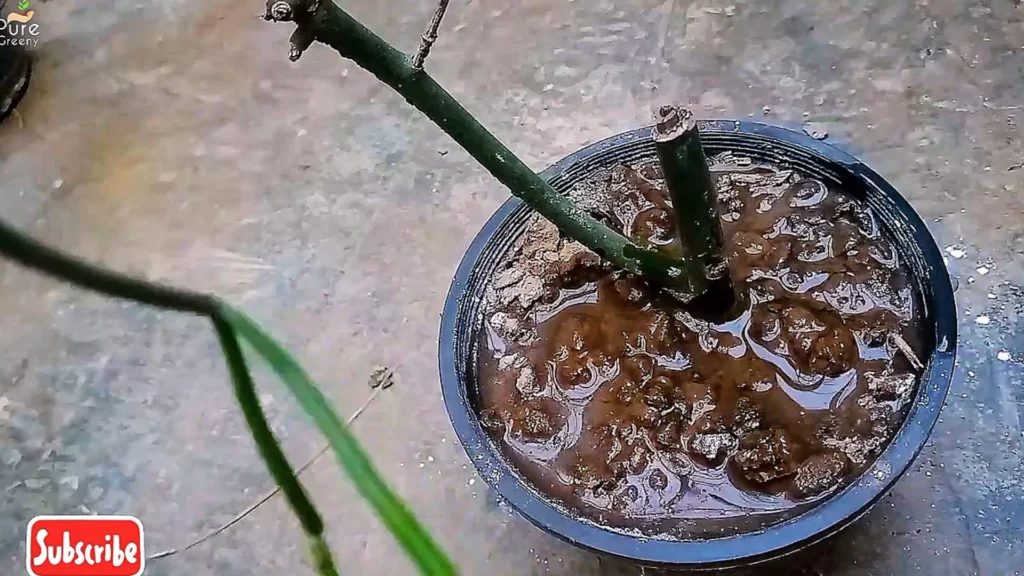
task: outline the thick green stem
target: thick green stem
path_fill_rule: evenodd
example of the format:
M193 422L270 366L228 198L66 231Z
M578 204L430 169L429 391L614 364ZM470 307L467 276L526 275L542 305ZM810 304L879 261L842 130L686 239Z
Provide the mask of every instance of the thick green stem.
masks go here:
M707 314L716 314L730 309L735 301L735 293L729 273L728 260L724 249L723 232L717 206L715 188L701 141L697 125L689 111L673 106L663 106L657 112L653 138L675 214L678 234L685 257L699 264L709 282L708 291L693 303L694 309Z
M428 74L414 66L410 58L390 45L329 0L314 3L310 0L269 0L267 18L274 20L294 20L298 25L297 36L303 39L311 37L331 47L374 75L402 95L407 101L433 121L513 193L558 227L563 234L578 241L616 266L670 289L684 301L704 292L706 283L701 267L640 247L577 207L566 197L558 193L497 139ZM305 42L293 42L292 49L305 48Z

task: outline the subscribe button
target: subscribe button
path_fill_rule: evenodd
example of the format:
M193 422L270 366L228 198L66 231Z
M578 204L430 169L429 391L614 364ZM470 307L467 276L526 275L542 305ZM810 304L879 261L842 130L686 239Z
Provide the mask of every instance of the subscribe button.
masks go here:
M26 563L29 576L137 576L143 573L145 563L143 526L137 518L126 516L38 516L28 524L26 548L27 554Z

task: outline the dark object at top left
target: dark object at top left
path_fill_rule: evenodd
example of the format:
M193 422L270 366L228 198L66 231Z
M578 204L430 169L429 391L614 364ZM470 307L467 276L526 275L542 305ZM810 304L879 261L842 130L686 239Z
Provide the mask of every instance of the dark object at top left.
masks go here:
M17 106L28 87L31 74L31 57L23 48L10 46L0 46L0 123L5 120Z

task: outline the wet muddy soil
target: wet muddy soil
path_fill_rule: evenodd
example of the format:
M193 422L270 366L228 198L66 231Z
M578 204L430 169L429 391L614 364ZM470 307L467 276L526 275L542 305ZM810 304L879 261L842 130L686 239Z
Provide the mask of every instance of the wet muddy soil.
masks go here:
M917 382L908 360L895 349L894 337L902 338L920 355L915 297L893 246L883 236L873 213L843 192L789 170L763 166L728 154L712 159L732 278L744 297L739 312L723 323L710 322L688 312L679 302L627 274L611 270L578 243L561 238L554 226L538 218L518 241L486 290L479 352L481 422L519 473L544 495L581 516L605 525L668 538L692 538L753 530L797 514L818 502L864 470L897 430ZM597 175L571 193L578 204L638 241L668 247L675 237L674 220L659 169L654 161L631 167L621 166Z

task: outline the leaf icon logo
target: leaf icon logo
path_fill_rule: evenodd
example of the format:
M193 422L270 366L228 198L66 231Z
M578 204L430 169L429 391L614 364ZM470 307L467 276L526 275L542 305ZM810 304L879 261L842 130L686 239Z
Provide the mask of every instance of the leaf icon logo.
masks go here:
M31 21L34 15L34 11L28 10L31 4L31 0L19 0L17 7L24 14L20 14L16 12L12 12L7 15L6 20L7 23L16 22L25 24ZM5 0L1 0L0 5L7 2Z

